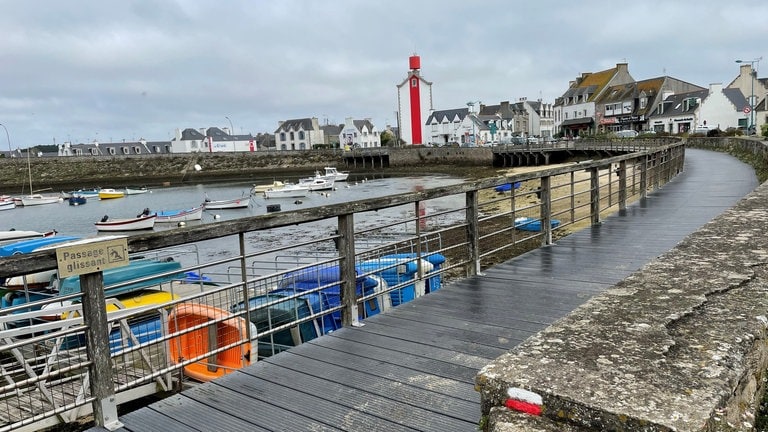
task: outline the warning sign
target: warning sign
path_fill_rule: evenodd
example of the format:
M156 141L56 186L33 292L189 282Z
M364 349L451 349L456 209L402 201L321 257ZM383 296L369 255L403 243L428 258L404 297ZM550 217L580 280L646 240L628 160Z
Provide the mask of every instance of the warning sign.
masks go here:
M69 243L56 249L59 278L98 272L110 268L125 266L129 264L127 241L127 237L109 237L105 239L98 238Z

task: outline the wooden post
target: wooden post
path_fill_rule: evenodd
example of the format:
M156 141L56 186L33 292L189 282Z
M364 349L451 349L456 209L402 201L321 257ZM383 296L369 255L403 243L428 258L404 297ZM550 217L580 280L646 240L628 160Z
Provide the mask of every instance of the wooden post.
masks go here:
M80 275L80 280L82 295L83 320L86 327L86 351L91 363L89 368L90 388L94 400L92 404L95 424L110 430L116 430L124 425L118 420L117 409L113 380L113 374L109 341L109 332L103 287L103 272L97 272Z
M478 194L476 190L466 192L466 203L467 243L470 261L467 270L467 275L471 276L480 274L479 238L478 219L479 215L478 208Z
M551 212L551 176L546 176L541 178L541 192L540 205L541 223L543 236L542 243L544 245L548 245L552 244L552 232L551 221L552 217Z
M622 160L619 164L619 168L617 171L619 186L619 197L618 195L619 203L619 210L626 210L627 204L627 186L626 175L627 165L625 160Z
M589 168L590 176L590 202L591 224L597 226L600 222L600 190L599 171L597 167Z
M246 312L245 319L250 324L250 295L247 284L248 276L246 269L247 264L245 254L245 234L241 231L238 236L240 257L241 275L243 300L244 308ZM257 337L257 335L251 335L251 325L247 325L246 328L246 338L248 342ZM251 358L255 360L256 356L254 352L250 353Z
M640 183L640 195L641 199L647 198L647 175L649 160L648 155L645 155L641 160Z
M356 288L355 253L354 236L354 218L353 213L339 216L338 222L340 265L340 276L342 283L342 288L340 294L340 302L343 306L342 313L342 326L363 326L359 321Z

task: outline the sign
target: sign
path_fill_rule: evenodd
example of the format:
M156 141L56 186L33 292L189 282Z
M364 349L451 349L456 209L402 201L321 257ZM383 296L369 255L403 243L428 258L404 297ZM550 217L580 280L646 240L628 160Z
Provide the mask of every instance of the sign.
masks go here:
M743 111L745 114L749 114L751 112L751 108L749 106L745 106L743 109Z
M99 272L109 268L127 266L129 262L128 256L127 237L123 236L113 236L109 237L97 238L70 243L56 249L59 277L63 278L70 276Z

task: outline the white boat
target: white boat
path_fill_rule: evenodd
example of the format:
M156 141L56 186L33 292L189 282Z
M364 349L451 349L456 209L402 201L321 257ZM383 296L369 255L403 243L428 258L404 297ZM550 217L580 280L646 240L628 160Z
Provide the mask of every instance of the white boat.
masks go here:
M301 186L306 186L309 191L313 191L332 190L334 186L335 181L333 179L329 179L325 178L318 173L315 177L300 179L299 184Z
M346 172L339 171L334 167L324 167L324 174L316 174L323 178L335 181L346 181L350 173Z
M265 198L295 198L306 197L309 192L309 188L307 185L297 184L287 184L283 187L278 189L269 189L264 192Z
M280 181L273 181L272 183L266 184L254 185L251 190L251 194L259 194L264 192L269 189L278 189L283 187L286 185Z
M207 197L203 205L206 210L221 209L228 209L247 208L250 203L250 196L240 197L240 198L225 200L209 200Z
M4 200L0 200L0 210L7 210L14 209L16 206L15 202L11 199L2 199Z
M61 196L48 196L40 194L35 193L30 195L19 197L22 206L29 206L58 203L62 201ZM14 203L18 203L15 200Z
M149 192L149 189L146 187L125 187L124 191L125 195L134 195L143 194Z
M95 223L97 231L125 231L148 230L153 229L157 216L156 214L145 214L143 213L134 218L113 219L106 216L100 221Z
M0 231L0 242L25 239L48 237L55 235L56 231L43 232L28 230L19 230L11 229L13 230Z
M157 217L156 222L159 223L172 223L201 220L204 207L203 205L197 207L188 209L178 210L165 210L156 212Z

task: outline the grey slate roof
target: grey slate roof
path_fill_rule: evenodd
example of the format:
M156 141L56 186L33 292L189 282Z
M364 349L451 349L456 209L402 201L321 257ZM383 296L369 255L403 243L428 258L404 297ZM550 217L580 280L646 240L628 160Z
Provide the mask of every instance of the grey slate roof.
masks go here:
M434 111L430 115L426 120L425 124L431 124L433 119L438 123L442 123L444 119L448 118L451 122L457 117L461 120L468 115L469 111L468 108L461 108L457 109L453 109Z
M275 131L275 135L281 132L287 132L291 130L303 130L308 131L313 130L311 118L304 118L300 119L292 119L284 121Z

